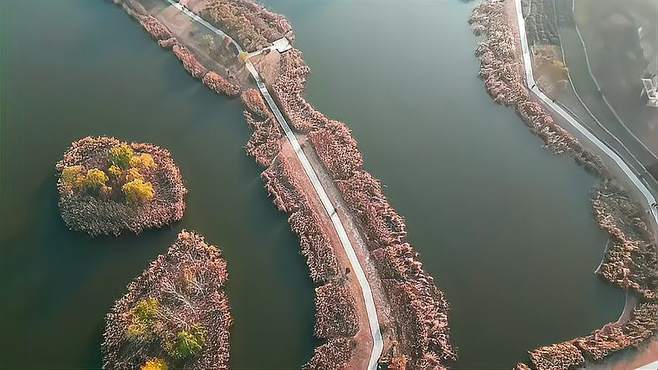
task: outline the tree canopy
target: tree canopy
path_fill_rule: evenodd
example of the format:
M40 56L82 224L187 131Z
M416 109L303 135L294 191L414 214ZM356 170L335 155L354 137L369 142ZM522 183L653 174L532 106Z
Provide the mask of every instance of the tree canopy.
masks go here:
M131 147L126 144L121 144L114 147L110 150L109 158L111 163L117 166L122 169L126 169L130 166L130 162L134 155L134 152Z
M154 190L152 184L149 182L145 182L141 179L135 179L126 183L122 186L122 190L125 196L128 203L133 205L143 203L151 200L154 196Z

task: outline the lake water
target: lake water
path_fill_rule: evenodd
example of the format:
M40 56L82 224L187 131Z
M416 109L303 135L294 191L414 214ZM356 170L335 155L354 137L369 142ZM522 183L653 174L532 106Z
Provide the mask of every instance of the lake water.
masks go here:
M0 347L4 349L0 367L98 367L104 316L129 282L166 248L181 228L194 229L222 247L230 267L229 293L235 322L232 340L233 368L297 368L312 353L313 290L295 238L289 231L285 216L276 211L259 180L260 168L242 150L249 134L238 101L215 96L186 74L175 58L157 46L121 9L105 1L6 0L0 3L0 26L2 30L2 152L0 197L0 282L3 294L0 309ZM591 217L590 192L595 180L570 160L550 154L509 109L493 104L477 77L478 62L472 54L476 44L466 21L474 4L456 0L428 1L269 0L264 3L289 17L296 29L297 43L312 71L307 92L309 100L328 116L347 122L359 142L369 170L386 184L386 194L408 222L410 239L450 301L453 338L461 357L455 369L510 368L528 349L585 334L620 315L624 295L593 276L607 239ZM185 219L168 229L117 238L88 239L85 235L67 231L57 212L54 166L71 141L83 136L103 134L161 145L171 150L190 191Z

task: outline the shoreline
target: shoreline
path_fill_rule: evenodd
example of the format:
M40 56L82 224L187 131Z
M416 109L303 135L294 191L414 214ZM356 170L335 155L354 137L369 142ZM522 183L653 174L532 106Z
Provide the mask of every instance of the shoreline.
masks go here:
M584 354L597 362L612 353L624 350L650 339L658 329L655 263L648 263L638 267L633 261L656 260L656 249L653 237L644 221L635 222L646 217L641 207L620 187L614 184L614 175L601 159L587 149L551 116L555 113L531 95L524 83L524 68L519 48L520 40L516 17L516 2L509 0L485 0L474 9L471 21L475 33L485 38L475 51L481 62L481 76L485 81L485 87L495 101L514 108L525 123L544 140L546 147L557 154L567 153L587 170L601 179L601 184L594 193L592 201L595 219L600 228L610 234L610 240L596 273L610 283L623 289L627 292L624 308L616 322L607 324L596 330L589 336L539 348L529 352L532 365L542 369L565 369L586 365ZM529 369L528 364L518 363L516 369ZM640 299L634 301L632 289L638 292ZM636 253L641 248L641 254Z

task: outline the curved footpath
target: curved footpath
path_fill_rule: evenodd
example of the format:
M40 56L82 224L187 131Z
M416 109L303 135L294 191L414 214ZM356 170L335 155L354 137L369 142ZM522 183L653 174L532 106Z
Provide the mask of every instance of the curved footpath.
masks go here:
M343 248L350 262L351 267L357 278L366 307L370 330L373 340L373 346L368 365L368 370L376 370L379 358L383 349L383 342L372 291L366 277L362 267L359 262L343 225L325 190L319 180L316 172L303 151L295 135L292 131L251 62L247 60L246 66L256 83L260 91L284 132L296 155L330 219L340 239ZM173 0L166 0L172 5L186 15L218 35L229 38L236 46L239 52L243 51L242 47L233 39L222 31L216 28L188 9Z
M545 104L558 114L584 137L593 145L602 151L608 158L614 162L633 185L642 195L651 216L655 236L658 229L658 211L651 205L656 203L656 199L646 185L641 181L639 177L620 156L579 122L559 105L555 103L541 91L534 78L531 60L531 55L527 38L524 17L523 19L521 0L514 0L520 40L523 54L523 65L525 73L527 88Z
M515 10L518 26L518 32L523 54L523 65L526 78L526 84L529 90L536 96L548 107L558 114L592 144L602 151L609 159L613 161L642 196L646 207L651 215L654 239L656 238L658 227L658 210L653 205L657 204L655 197L645 184L640 180L641 174L636 174L626 162L610 147L593 133L580 123L568 112L543 93L535 81L532 66L531 57L522 10L521 0L514 0ZM645 370L658 368L658 360L637 368L636 370ZM619 320L626 315L629 307L629 297L627 293L626 304ZM640 162L641 170L647 171ZM585 104L581 101L584 107L589 110Z
M574 28L584 52L585 60L588 73L601 95L603 101L615 118L628 133L655 159L658 159L655 152L650 149L628 126L610 103L605 94L600 84L592 71L588 50L578 24L576 17L576 11L575 0L572 0L572 5L571 10L574 23Z

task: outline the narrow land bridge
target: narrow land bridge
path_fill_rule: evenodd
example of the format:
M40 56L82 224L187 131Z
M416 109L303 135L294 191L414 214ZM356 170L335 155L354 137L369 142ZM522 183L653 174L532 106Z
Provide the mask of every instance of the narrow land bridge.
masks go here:
M296 155L331 221L338 236L359 284L365 304L370 330L373 340L373 346L368 365L368 370L376 370L379 358L383 349L383 342L372 291L362 267L359 262L353 247L349 239L344 226L337 213L335 208L322 185L315 170L312 166L287 122L252 63L247 59L245 64L247 69L255 81L261 93L285 134ZM173 0L167 0L170 4L214 33L224 38L228 38L236 47L241 54L244 50L237 42L225 33L213 26L190 10Z

